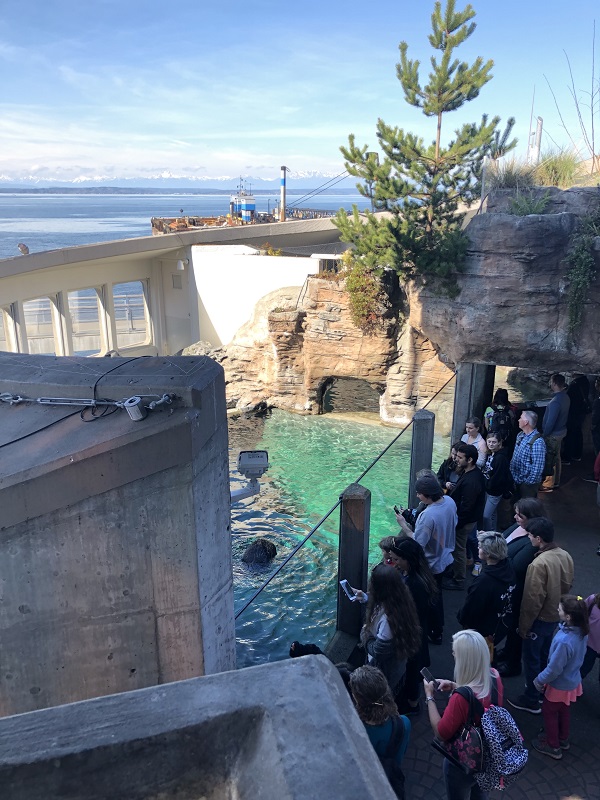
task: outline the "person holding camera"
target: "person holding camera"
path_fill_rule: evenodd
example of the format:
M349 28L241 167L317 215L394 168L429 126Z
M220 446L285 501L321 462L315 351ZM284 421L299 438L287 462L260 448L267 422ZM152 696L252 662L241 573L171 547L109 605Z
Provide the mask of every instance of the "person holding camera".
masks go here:
M437 477L424 476L417 479L415 486L417 496L425 508L419 515L413 529L406 521L401 513L396 513L396 518L403 532L417 541L423 548L427 562L438 587L437 597L431 607L428 633L429 641L434 644L441 644L444 624L444 614L442 592L442 576L447 567L452 564L457 522L457 511L455 501L449 496L444 494Z

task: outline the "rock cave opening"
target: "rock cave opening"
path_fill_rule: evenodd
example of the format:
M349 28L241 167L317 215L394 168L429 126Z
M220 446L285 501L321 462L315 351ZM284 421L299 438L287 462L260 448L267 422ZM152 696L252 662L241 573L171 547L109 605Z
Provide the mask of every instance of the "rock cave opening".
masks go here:
M320 391L320 399L319 406L321 414L337 412L365 412L379 415L380 407L380 393L365 380L353 378L342 378L330 377L323 382Z

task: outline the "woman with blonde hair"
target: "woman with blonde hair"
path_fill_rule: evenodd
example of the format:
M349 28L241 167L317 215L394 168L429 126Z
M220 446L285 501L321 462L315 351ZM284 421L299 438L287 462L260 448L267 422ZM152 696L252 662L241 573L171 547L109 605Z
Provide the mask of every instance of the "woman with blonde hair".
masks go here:
M452 740L469 720L470 706L468 700L455 690L461 687L467 687L472 691L474 702L474 724L479 725L485 709L489 708L494 697L494 705L502 705L503 695L502 683L496 670L491 668L488 644L481 634L473 630L468 629L457 632L452 638L452 653L455 661L454 680L438 680L438 689L444 692L452 692L447 706L442 715L438 712L434 696L436 681L424 681L424 685L430 723L436 737L446 742ZM443 767L446 790L448 800L487 800L488 793L480 789L473 774L468 775L459 767L446 758Z

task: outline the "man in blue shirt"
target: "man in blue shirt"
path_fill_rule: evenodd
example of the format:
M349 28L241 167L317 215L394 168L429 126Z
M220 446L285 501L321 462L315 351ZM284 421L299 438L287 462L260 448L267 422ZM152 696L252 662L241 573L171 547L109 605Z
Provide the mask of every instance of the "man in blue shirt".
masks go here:
M562 442L567 432L567 423L570 405L570 400L566 388L566 381L563 375L556 373L551 376L549 385L553 393L553 396L545 411L542 428L545 443L548 451L547 468L553 470L552 474L548 475L544 481L541 491L548 492L560 486L561 472L562 465L560 451Z
M516 485L518 498L531 497L536 498L543 475L546 450L546 445L541 435L536 429L538 417L535 412L527 410L521 413L518 423L521 432L518 434L514 451L510 466L511 473Z

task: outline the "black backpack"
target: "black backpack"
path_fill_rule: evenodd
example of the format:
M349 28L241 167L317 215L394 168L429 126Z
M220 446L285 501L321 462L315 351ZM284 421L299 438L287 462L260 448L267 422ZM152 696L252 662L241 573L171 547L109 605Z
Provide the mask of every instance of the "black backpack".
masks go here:
M491 420L489 433L496 433L500 435L504 443L509 443L513 432L513 421L508 407L503 406L499 406L494 409Z
M404 800L405 796L405 778L401 769L396 760L396 756L404 738L405 733L404 724L400 716L392 717L392 732L384 756L378 756L391 786L399 800Z

